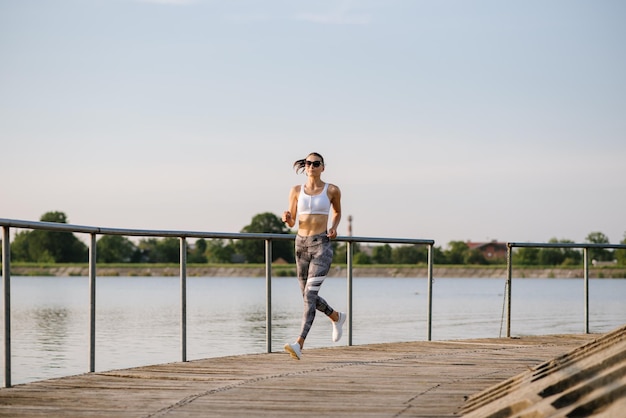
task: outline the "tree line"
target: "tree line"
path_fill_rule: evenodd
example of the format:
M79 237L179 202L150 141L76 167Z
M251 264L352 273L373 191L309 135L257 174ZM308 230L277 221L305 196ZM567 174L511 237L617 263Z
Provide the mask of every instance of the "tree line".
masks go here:
M88 258L88 247L71 232L38 230L17 232L11 244L11 259L20 262L62 263L85 262ZM103 235L96 242L97 263L179 263L180 247L179 238L142 238L136 243L122 235ZM198 239L188 247L187 262L199 264L210 263L265 263L264 240L250 240ZM427 263L427 247L422 245L406 245L392 246L388 244L369 246L354 244L353 263L358 264L414 264ZM566 248L523 248L515 249L512 262L519 265L564 266L582 264L582 250ZM486 259L483 253L462 241L450 241L446 249L433 246L433 263L447 265L475 265L502 264L506 262L505 258ZM267 233L288 234L293 233L276 215L266 212L255 215L240 233ZM590 259L598 261L615 261L620 265L626 265L626 250L592 249L588 250ZM272 241L273 261L282 260L288 263L295 262L293 242L289 241ZM44 214L40 220L46 222L68 223L66 213L55 211ZM347 247L345 243L333 242L335 263L345 263ZM608 237L600 232L591 232L585 240L590 243L609 243ZM549 243L570 243L574 241L553 239ZM626 234L621 243L626 244Z

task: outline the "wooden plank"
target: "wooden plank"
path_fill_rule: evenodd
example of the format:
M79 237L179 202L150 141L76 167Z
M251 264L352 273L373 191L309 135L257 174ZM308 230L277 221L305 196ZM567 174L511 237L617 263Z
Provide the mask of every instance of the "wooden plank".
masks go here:
M217 358L82 375L31 383L0 390L0 417L205 417L278 416L342 416L357 417L404 416L454 416L469 396L583 344L598 335L531 336L518 339L489 339L437 342L413 342L305 350L301 361L292 360L286 353L259 354Z

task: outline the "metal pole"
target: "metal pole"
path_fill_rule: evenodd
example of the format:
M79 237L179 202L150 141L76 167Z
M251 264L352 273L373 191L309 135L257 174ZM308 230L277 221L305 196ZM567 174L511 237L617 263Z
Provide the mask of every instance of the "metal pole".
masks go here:
M272 353L272 308L271 283L272 269L271 265L272 259L272 243L271 239L266 239L265 242L266 266L265 270L266 276L266 349L267 353Z
M11 387L11 327L10 304L10 240L9 235L10 227L3 225L2 254L3 296L4 308L3 312L4 320L4 365L5 369L4 378L4 387L8 388Z
M432 298L433 276L433 244L428 245L428 302L427 325L427 340L430 341L432 340Z
M589 334L589 248L585 247L583 250L583 267L585 270L584 274L585 298L585 334Z
M90 234L89 259L89 278L90 322L90 343L89 366L89 372L95 372L96 332L96 268L97 256L96 233Z
M187 317L186 313L187 307L186 272L187 260L187 242L185 237L180 237L180 287L181 309L181 362L187 362Z
M507 245L507 271L506 290L507 312L507 326L506 337L509 338L511 337L511 299L512 291L511 293L512 275L512 247L509 245Z
M347 342L348 346L352 346L353 329L352 328L352 318L353 308L352 304L353 296L353 243L349 241L346 242L347 250L347 312L348 316L347 320L348 340Z

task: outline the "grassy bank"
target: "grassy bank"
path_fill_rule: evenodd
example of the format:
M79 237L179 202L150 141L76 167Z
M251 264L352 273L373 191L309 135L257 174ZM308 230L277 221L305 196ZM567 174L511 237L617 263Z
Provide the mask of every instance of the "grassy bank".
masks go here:
M179 264L97 264L97 276L145 277L178 276L180 272ZM188 264L186 272L188 277L265 277L265 264ZM11 263L11 276L89 276L88 263ZM428 277L427 265L353 265L353 277ZM433 277L471 277L502 278L506 277L506 265L473 266L459 265L434 265L433 270ZM513 278L582 278L584 274L582 265L578 267L528 266L513 266ZM589 268L589 278L626 278L626 266L603 266ZM272 264L272 275L276 277L292 277L296 275L295 265L290 264ZM345 277L347 273L346 264L334 264L328 276L335 277Z

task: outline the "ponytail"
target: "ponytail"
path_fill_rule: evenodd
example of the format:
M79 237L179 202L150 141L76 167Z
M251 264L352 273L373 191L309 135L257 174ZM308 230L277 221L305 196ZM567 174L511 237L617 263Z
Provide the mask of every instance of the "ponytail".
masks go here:
M307 160L305 159L301 159L294 162L293 167L297 174L304 172L306 165L305 161Z

